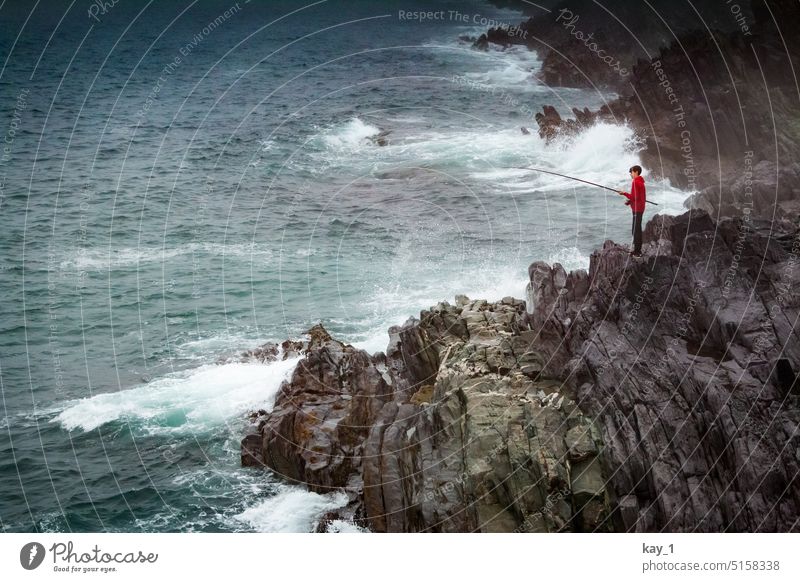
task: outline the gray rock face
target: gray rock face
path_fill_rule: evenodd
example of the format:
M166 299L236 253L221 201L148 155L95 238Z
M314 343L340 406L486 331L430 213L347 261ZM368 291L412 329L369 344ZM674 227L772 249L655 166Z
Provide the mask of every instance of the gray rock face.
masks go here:
M311 331L312 338L290 381L284 383L271 413L261 422L258 436L248 435L242 442L242 457L250 466L262 463L289 480L318 492L345 489L353 502L345 510L373 532L567 531L606 528L607 504L599 434L558 381L541 374L546 361L535 348L536 335L526 328L525 302L508 298L494 304L459 296L456 307L443 302L400 327L391 328L388 353L371 355L333 339L319 325Z
M320 492L344 489L352 501L341 514L376 532L557 531L798 531L800 527L800 382L800 345L797 331L800 233L793 225L777 232L758 222L728 219L717 223L697 209L678 217L654 217L644 231L644 258L636 260L611 240L592 255L589 271L566 272L559 264L532 263L526 303L509 297L495 303L458 296L454 305L442 302L390 331L388 352L371 355L333 339L319 326L312 329L293 377L283 385L272 412L259 416L258 433L242 440L243 464L265 465L286 478Z
M536 310L528 317L539 338L537 346L554 365L553 376L560 370L565 384L574 387L580 409L595 420L604 441L603 460L609 468L607 483L616 529L639 531L800 531L800 384L795 377L800 365L800 344L797 331L800 297L793 290L800 281L797 258L800 242L798 230L776 232L757 222L725 220L716 224L705 213L694 210L679 217L655 217L645 228L645 258L637 261L610 240L591 256L588 292L576 295L569 290L586 276L576 271L564 278L561 266L532 265L531 289L537 297ZM579 451L583 448L577 435L569 439Z

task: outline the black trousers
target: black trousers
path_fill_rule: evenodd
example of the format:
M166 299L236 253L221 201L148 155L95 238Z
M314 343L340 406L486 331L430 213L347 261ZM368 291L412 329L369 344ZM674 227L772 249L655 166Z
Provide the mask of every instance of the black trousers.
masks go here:
M642 221L643 213L638 213L634 212L632 218L632 232L634 249L633 249L635 253L640 253L642 245Z

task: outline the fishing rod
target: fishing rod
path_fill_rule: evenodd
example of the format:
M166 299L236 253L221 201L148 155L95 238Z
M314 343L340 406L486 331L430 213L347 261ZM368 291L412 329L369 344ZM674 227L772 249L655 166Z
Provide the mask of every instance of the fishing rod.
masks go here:
M611 191L619 194L619 190L599 184L578 178L554 172L537 168L523 167L511 167L514 169L518 169L534 171L553 175L577 181L591 185ZM646 203L657 205L657 203L646 200Z

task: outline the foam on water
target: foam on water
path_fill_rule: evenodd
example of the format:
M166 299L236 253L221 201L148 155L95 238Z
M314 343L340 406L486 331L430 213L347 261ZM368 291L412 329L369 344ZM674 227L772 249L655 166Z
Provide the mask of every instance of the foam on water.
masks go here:
M496 45L489 45L489 49L482 56L482 61L490 69L484 72L467 72L464 76L474 82L488 86L495 90L500 88L527 91L549 91L534 76L541 67L542 63L536 52L528 50L525 46L514 46L503 49Z
M583 253L576 247L568 247L554 252L549 256L546 262L551 265L559 262L563 267L567 273L574 270L583 269L588 271L589 267L590 259L589 255Z
M327 533L369 533L369 530L358 526L353 523L342 520L333 520L328 524Z
M207 362L213 358L228 357L234 354L239 354L245 350L256 348L272 340L263 336L255 330L245 330L238 332L227 331L220 333L210 333L199 338L196 333L174 336L171 340L171 347L170 354L174 357L191 360L203 360Z
M284 490L235 516L235 519L246 523L257 532L282 533L305 532L312 532L319 520L325 513L346 506L349 497L344 493L340 492L322 495L295 487L286 487Z
M77 252L63 260L60 265L61 270L74 270L97 271L129 267L145 263L162 262L194 253L210 256L221 256L243 260L256 259L262 260L272 256L272 249L261 244L251 243L224 244L205 242L200 243L191 243L172 248L154 247L126 247L115 249L93 249Z
M351 171L361 174L371 173L378 177L403 177L420 176L428 172L443 172L442 180L448 175L470 187L490 185L496 193L559 192L592 188L569 179L525 170L518 167L536 167L577 177L614 188L629 189L628 167L641 164L639 153L644 145L629 126L619 124L598 123L575 135L546 144L534 130L530 135L523 135L518 127L497 128L489 124L471 123L468 127L455 125L449 128L401 130L390 134L388 146L380 147L365 138L380 131L376 126L367 124L359 119L351 119L320 134L324 148L310 151L313 163L320 167ZM661 206L657 212L675 214L685 211L682 203L691 193L673 187L663 180L647 180L651 170L645 166L644 175L648 183L648 198ZM385 121L391 126L391 117Z
M547 144L534 132L524 136L518 127L497 128L491 124L473 123L469 126L455 125L449 129L422 130L398 135L390 134L388 146L380 147L364 139L341 139L327 140L328 149L311 154L337 166L353 169L358 172L383 171L400 166L429 167L433 169L446 167L459 179L501 183L520 183L545 190L574 188L576 183L565 179L543 174L534 175L513 166L533 166L578 176L591 181L603 180L614 183L627 180L627 167L641 163L638 156L641 146L630 128L624 125L596 124L577 136ZM351 120L334 131L334 135L362 135L357 131L350 129L355 121ZM368 127L376 133L377 128L356 120L360 127Z
M195 433L213 430L230 419L259 408L271 409L282 381L288 377L300 358L293 358L268 364L254 363L230 363L222 365L208 365L183 373L160 378L142 386L118 392L105 393L71 403L51 422L59 422L64 429L89 431L115 421L127 421L146 434Z
M325 131L322 137L323 143L329 148L334 150L347 149L354 150L367 143L370 137L377 135L381 130L377 127L366 123L359 118L353 118L343 124L332 128Z

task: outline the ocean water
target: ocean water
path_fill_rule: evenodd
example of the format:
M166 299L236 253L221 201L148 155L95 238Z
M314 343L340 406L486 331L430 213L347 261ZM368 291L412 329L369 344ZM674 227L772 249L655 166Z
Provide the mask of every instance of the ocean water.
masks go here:
M567 269L587 268L589 253L606 239L628 242L631 216L617 195L554 177L509 167L533 165L620 187L627 186L627 167L639 161L636 135L624 125L596 125L574 139L545 145L536 134L522 135L520 126L536 126L531 114L550 103L566 114L571 107L597 107L615 96L599 91L546 87L533 77L541 64L536 54L521 48L475 51L463 37L483 32L482 18L516 24L522 15L481 2L205 2L111 3L102 11L90 2L0 2L0 94L3 99L0 231L0 527L4 531L310 531L321 514L346 503L342 494L318 495L284 483L266 471L239 468L239 444L251 410L270 407L281 381L291 373L295 359L270 365L236 361L236 354L265 342L297 337L319 321L335 336L374 352L387 347L387 328L456 293L489 299L524 295L527 266L536 259L562 263ZM647 191L662 212L679 213L688 194L651 180ZM456 10L468 17L424 22L402 19L399 10ZM340 531L358 530L352 524L340 523Z

